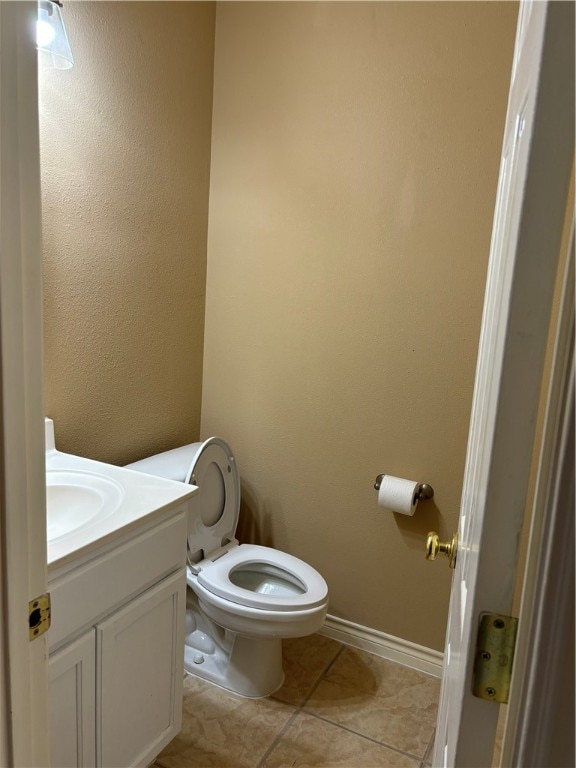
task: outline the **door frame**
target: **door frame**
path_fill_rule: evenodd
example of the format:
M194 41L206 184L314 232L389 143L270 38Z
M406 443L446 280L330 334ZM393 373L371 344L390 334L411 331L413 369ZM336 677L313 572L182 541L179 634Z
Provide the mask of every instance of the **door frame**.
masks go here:
M0 575L2 623L1 724L2 745L0 755L3 765L42 766L49 764L47 687L47 644L45 635L29 642L28 603L47 590L45 498L45 471L42 369L42 288L40 174L38 122L37 61L35 41L36 2L0 2L0 399Z
M531 507L530 528L522 587L518 633L509 704L507 709L500 765L518 765L534 768L547 764L568 764L570 751L574 756L574 729L559 727L557 712L562 711L561 723L574 723L574 559L575 465L574 422L575 396L575 225L572 193L568 207L571 218L566 263L563 270L562 292L554 342L554 353L549 381L542 441L538 459L536 487ZM572 658L572 675L566 663Z

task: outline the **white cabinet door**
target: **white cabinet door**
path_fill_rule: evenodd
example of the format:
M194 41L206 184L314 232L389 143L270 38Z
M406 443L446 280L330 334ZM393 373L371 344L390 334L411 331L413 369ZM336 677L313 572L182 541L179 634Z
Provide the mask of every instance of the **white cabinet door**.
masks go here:
M91 629L83 636L52 655L49 661L49 702L51 747L50 752L50 764L56 768L90 768L95 766L95 698L96 682L95 659L95 630Z
M97 641L97 668L98 672L96 736L97 746L97 765L106 768L116 768L120 766L144 766L150 763L160 751L180 730L182 717L183 657L185 605L185 575L183 569L146 592L96 627Z

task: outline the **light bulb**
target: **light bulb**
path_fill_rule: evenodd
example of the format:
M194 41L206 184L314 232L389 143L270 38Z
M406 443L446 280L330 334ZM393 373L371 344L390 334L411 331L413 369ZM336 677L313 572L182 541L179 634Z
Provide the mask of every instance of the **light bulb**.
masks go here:
M36 27L36 31L37 45L42 48L48 47L54 40L56 33L52 25L48 22L44 20L37 20Z

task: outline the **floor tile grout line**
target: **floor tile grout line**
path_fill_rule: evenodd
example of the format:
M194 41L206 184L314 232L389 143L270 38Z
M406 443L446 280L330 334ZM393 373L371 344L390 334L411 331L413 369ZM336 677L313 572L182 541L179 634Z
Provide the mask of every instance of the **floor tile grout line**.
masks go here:
M262 768L265 762L278 745L290 727L294 722L298 715L304 711L304 707L322 680L345 649L346 645L342 644L340 648L334 656L321 672L316 681L311 687L307 695L304 696L300 704L294 706L295 710L289 719L273 741L265 753L257 764L255 768Z
M283 727L278 733L264 754L254 768L261 768L264 766L265 762L272 753L279 743L300 712L300 708L294 708L294 711Z
M305 714L332 725L337 728L391 750L397 753L422 763L425 761L425 756L419 755L401 750L394 746L353 730L346 726L334 722L308 710L303 710L303 714Z
M330 662L326 666L320 674L317 679L303 699L300 705L300 709L304 708L318 687L345 649L347 647L342 644L341 647Z
M316 682L312 687L300 706L300 710L305 714L309 715L335 726L354 735L359 736L409 758L420 762L423 767L430 750L430 742L435 738L435 729L433 729L431 739L428 743L423 755L418 755L400 750L393 746L368 736L336 723L328 719L316 714L305 708L308 702L321 683L326 677L330 670L348 646L341 644L341 648L319 676Z

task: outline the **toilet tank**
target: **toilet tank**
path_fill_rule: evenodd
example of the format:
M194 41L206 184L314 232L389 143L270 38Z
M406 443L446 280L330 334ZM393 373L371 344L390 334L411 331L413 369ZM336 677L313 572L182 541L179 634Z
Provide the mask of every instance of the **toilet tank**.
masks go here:
M186 483L190 482L191 469L198 454L203 444L202 442L197 442L174 449L163 452L126 465L127 468L144 473L168 479Z

